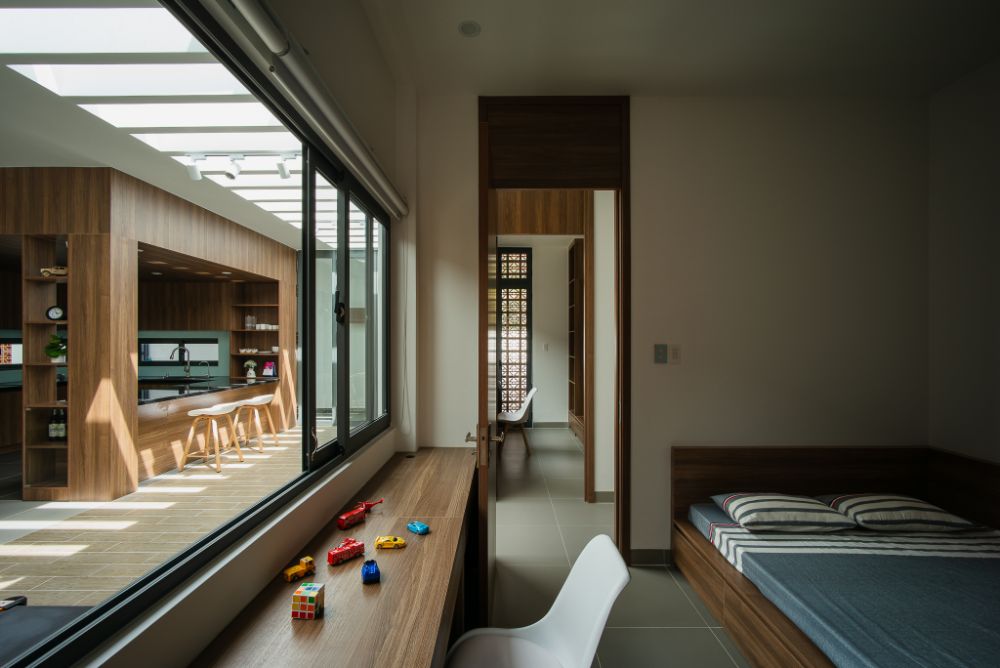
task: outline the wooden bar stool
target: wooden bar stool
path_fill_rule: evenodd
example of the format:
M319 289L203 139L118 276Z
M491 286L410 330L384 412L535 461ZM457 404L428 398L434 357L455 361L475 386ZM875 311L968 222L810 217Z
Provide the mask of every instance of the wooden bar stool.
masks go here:
M259 451L263 452L264 446L264 433L259 409L263 408L271 435L276 447L279 443L269 407L274 398L274 394L266 394L237 402L235 422L242 427L241 414L246 408L247 427L245 431L247 447L251 447L251 420L257 431L259 442Z
M187 415L194 418L192 422L182 458L179 467L180 472L184 470L199 423L204 421L205 427L205 437L204 458L208 464L211 454L209 447L209 436L211 436L215 458L215 468L217 472L221 472L221 451L227 449L230 445L235 448L240 462L244 461L232 415L239 408L239 403L224 403L201 409L190 410ZM224 417L227 422L229 441L220 449L220 440L218 419Z

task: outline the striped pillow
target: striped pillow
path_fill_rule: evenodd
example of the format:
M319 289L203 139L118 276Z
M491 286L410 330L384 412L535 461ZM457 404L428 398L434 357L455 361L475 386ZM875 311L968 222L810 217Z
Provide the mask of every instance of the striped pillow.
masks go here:
M754 531L801 532L832 532L856 527L855 522L838 511L813 498L772 493L738 493L712 496L715 503L744 528Z
M953 531L977 528L977 525L926 502L911 497L887 494L851 494L824 498L830 507L843 513L864 528L883 531Z

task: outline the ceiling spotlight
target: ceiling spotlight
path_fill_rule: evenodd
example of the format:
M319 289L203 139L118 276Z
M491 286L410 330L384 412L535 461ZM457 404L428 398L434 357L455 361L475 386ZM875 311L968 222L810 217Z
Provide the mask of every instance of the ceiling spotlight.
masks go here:
M279 177L284 180L291 178L291 172L288 166L287 162L291 156L283 155L279 157L277 164L277 169Z
M470 38L477 37L482 32L482 28L480 24L473 20L465 20L460 23L458 27L459 31L462 36Z
M235 180L241 171L240 163L243 159L243 155L235 155L230 157L230 162L225 171L225 176L231 180Z
M198 181L202 179L202 174L198 163L205 160L205 155L191 155L192 164L187 165L188 176L194 181Z

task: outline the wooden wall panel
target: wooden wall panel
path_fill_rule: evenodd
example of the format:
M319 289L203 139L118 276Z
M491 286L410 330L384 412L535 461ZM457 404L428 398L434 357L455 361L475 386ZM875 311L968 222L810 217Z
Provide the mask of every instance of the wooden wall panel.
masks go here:
M489 188L620 188L624 182L623 164L627 149L623 142L623 128L628 122L628 99L623 97L506 97L500 98L480 97L480 122L489 123Z
M513 234L583 235L585 231L585 222L588 217L593 220L593 190L561 189L528 190L518 189L497 191L499 229L497 233L502 235Z
M169 282L163 281L139 282L138 295L138 330L204 330L227 331L231 328L234 284L226 282Z
M109 233L109 186L111 170L107 168L1 168L0 173L0 234L33 234L40 235L76 233Z

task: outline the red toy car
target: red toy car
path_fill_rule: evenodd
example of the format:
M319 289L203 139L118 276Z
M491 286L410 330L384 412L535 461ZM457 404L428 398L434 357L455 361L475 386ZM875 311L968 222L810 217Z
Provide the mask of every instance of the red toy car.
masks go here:
M383 502L383 497L374 502L359 502L355 508L338 516L337 520L337 524L340 529L346 529L365 520L366 514L370 511L372 507Z
M328 564L332 566L364 554L365 548L364 543L351 538L346 538L339 546L329 551L327 556Z

